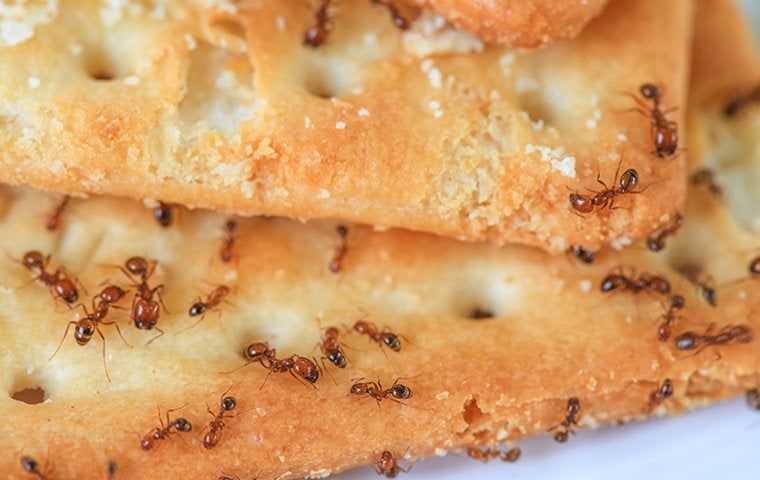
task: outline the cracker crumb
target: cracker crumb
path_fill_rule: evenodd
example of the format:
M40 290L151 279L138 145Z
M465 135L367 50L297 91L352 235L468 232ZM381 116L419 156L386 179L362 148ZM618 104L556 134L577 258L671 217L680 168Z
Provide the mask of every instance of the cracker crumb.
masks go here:
M364 108L360 108L357 113L359 117L367 117L369 116L369 112L368 109Z
M447 391L442 391L437 394L436 394L435 398L438 400L445 400L449 398L449 392Z
M590 377L586 384L586 388L591 391L595 391L596 388L598 384L598 382L595 377Z
M41 85L41 81L40 78L35 76L32 76L28 78L27 83L30 89L36 89Z
M621 132L616 135L617 140L622 143L627 142L628 139L626 134Z
M428 104L428 106L432 113L435 118L439 118L444 115L443 114L443 110L442 110L440 102L439 102L435 100L431 100Z
M586 279L579 282L579 286L581 291L585 293L589 293L592 289L592 284L591 280Z
M284 17L279 15L275 17L275 24L278 31L284 31L286 27L286 21Z
M440 448L435 448L434 453L437 456L442 457L447 455L448 451L445 449L438 447Z
M366 32L363 36L363 42L365 46L372 47L376 46L378 43L378 38L376 33L372 32Z
M327 199L331 197L331 195L329 191L323 188L318 191L317 196L320 199Z
M347 126L347 124L343 121L338 121L335 126L336 129L340 130L344 130Z
M739 299L744 300L746 300L748 297L747 292L744 290L740 290L737 295Z
M627 236L622 236L612 240L610 243L614 249L619 251L632 244L633 242L631 238Z
M575 164L576 160L574 156L567 156L559 160L552 159L551 162L552 168L560 172L564 176L571 178L576 178Z
M197 42L195 38L192 34L186 33L183 38L188 49L188 50L192 51L196 49L197 47Z
M328 477L332 474L331 470L322 468L324 469L314 470L310 471L306 477L304 478L309 479L320 479Z
M304 119L304 128L305 128L309 129L313 127L313 125L312 121L309 116L305 116Z
M82 45L78 43L75 43L71 45L70 44L69 51L73 56L80 56L83 51L83 47Z
M140 78L135 75L131 75L124 78L124 84L127 85L131 86L138 85L140 82Z

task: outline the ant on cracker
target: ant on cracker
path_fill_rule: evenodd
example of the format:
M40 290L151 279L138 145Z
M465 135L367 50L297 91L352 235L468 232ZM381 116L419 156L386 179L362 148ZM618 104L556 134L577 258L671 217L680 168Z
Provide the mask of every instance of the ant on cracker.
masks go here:
M673 387L672 380L666 377L662 382L658 389L651 393L649 399L649 403L648 407L650 411L654 410L658 406L665 400L669 398L673 395L674 391Z
M58 203L52 213L48 218L45 225L48 231L54 231L58 229L61 223L61 218L65 209L69 202L70 198L68 195L64 195Z
M348 252L348 245L347 241L348 229L345 225L338 225L336 228L339 238L339 243L335 250L332 258L328 265L328 269L333 273L338 273L342 270L342 266L344 259Z
M160 226L164 227L168 227L172 224L173 220L173 210L172 206L168 204L158 200L158 205L153 208L153 214L154 218Z
M381 475L387 478L395 478L400 473L408 473L411 469L411 467L405 468L401 467L398 463L398 461L390 451L387 450L382 452L375 464L375 470L378 475Z
M205 317L208 310L215 310L221 313L221 311L217 308L225 299L230 293L231 289L224 285L222 285L215 288L210 292L207 295L205 300L199 297L194 301L188 311L188 315L191 317L202 316L191 326L187 329L193 328L199 324Z
M713 280L711 276L706 274L701 266L696 264L687 264L679 267L678 271L687 278L690 282L698 287L704 300L711 306L716 307L717 305L717 293L713 285Z
M383 399L387 398L400 404L405 405L401 400L406 400L412 398L412 390L407 386L400 383L398 377L389 388L384 389L380 381L374 382L362 382L365 378L355 379L350 389L350 395L366 396L374 399L379 407Z
M614 270L603 279L600 285L601 292L606 293L616 290L626 290L635 294L641 291L650 291L657 294L668 295L671 290L671 286L668 280L662 276L650 274L645 272L639 273L637 277L635 274L625 274L622 267Z
M661 158L673 156L678 151L678 127L677 123L668 119L667 115L677 110L675 107L667 110L662 110L662 93L659 87L650 83L644 83L639 88L640 97L633 94L628 94L636 102L636 107L630 110L637 112L650 119L651 124L650 135L655 147L654 153Z
M60 299L70 306L79 299L79 293L74 280L71 279L63 267L59 267L52 273L47 271L47 267L51 259L50 255L45 256L39 251L33 250L25 253L20 262L24 267L36 276L32 279L42 282L50 291L54 299Z
M304 35L303 44L307 46L316 48L322 45L327 39L332 28L329 11L331 0L322 0L315 14L315 21L314 25L308 28Z
M677 336L674 340L675 348L682 351L695 350L692 355L696 355L708 347L712 346L736 344L746 344L752 342L753 338L753 333L750 327L745 325L729 325L722 327L715 335L713 332L715 325L711 323L703 334L698 334L691 331L688 331Z
M127 346L131 347L127 341L123 337L119 324L115 321L104 321L111 308L120 308L113 305L126 295L126 292L116 285L108 285L97 295L92 298L92 312L89 312L85 305L81 304L77 305L84 311L84 315L76 321L70 321L67 325L65 331L57 348L49 359L49 361L53 359L61 348L71 326L74 325L74 337L78 345L83 346L87 345L90 341L95 333L99 335L103 343L102 352L104 370L108 381L110 382L111 378L107 368L106 355L106 340L100 328L103 325L114 325L121 339Z
M653 252L659 252L665 248L665 242L666 238L676 233L681 227L683 223L683 217L680 213L676 213L669 223L655 231L647 238L646 243L649 250Z
M319 346L322 354L321 361L324 369L324 360L327 360L335 366L342 369L347 367L348 361L339 338L340 333L337 327L329 327L324 330Z
M253 342L245 348L243 353L247 363L227 374L256 362L269 371L260 388L264 386L269 377L273 373L288 373L301 383L306 382L306 384L315 388L321 372L317 364L316 359L311 359L295 354L285 358L279 359L276 355L276 349L270 348L267 342Z
M172 435L179 433L189 433L192 429L192 425L185 417L178 417L172 420L170 418L170 413L178 410L182 408L174 409L170 409L165 412L166 418L166 424L161 416L160 407L158 409L158 416L160 423L160 427L155 427L146 434L140 441L140 447L146 451L151 450L156 446L159 441L167 439Z
M353 325L352 329L357 333L361 335L365 335L372 341L378 344L381 348L385 346L396 352L401 352L401 340L402 336L395 333L387 329L379 330L375 324L363 320L359 320Z
M581 246L576 245L569 247L568 252L570 254L583 263L588 264L593 264L595 260L596 253L585 249Z
M130 318L138 330L150 330L155 329L160 333L147 342L148 345L164 334L163 330L156 326L159 319L161 307L167 312L161 296L164 285L158 285L151 288L148 281L154 272L157 265L157 261L149 261L142 257L136 256L128 259L122 267L118 267L137 289L130 310ZM155 296L159 301L154 300Z
M48 480L48 476L50 472L47 472L48 468L46 467L44 472L40 470L39 463L33 458L29 456L24 455L20 459L21 468L27 473L33 476L39 480Z
M561 423L549 429L549 432L557 430L553 437L556 442L563 443L567 442L570 434L575 434L573 427L578 425L579 416L581 409L581 405L579 399L575 397L571 397L567 402L566 415Z
M612 187L608 187L606 183L601 180L601 173L597 177L597 182L603 186L602 190L598 191L588 190L594 195L587 195L575 192L569 194L569 202L572 209L578 214L588 214L592 213L597 209L601 210L607 208L611 210L616 208L614 205L616 196L627 194L637 194L642 193L647 189L641 190L635 190L639 180L638 172L632 168L625 170L622 175L618 178L620 167L622 163L622 158L619 163L612 183Z
M207 405L207 411L213 418L206 428L202 440L203 447L207 449L212 449L221 441L222 433L225 427L224 419L233 417L235 416L226 414L236 409L237 403L235 397L227 395L229 389L221 395L218 413L214 414Z
M234 257L235 235L238 225L234 219L229 219L225 222L224 229L224 235L221 248L219 252L220 258L224 263L229 263Z
M676 312L683 309L685 305L685 300L683 296L678 294L670 296L670 305L662 316L663 321L658 328L657 332L657 336L660 341L666 341L670 338L671 332L671 328L678 317Z
M514 447L504 452L498 449L486 448L488 449L470 448L467 449L467 454L470 458L486 463L492 459L498 458L505 462L514 463L521 457L521 449L518 447Z

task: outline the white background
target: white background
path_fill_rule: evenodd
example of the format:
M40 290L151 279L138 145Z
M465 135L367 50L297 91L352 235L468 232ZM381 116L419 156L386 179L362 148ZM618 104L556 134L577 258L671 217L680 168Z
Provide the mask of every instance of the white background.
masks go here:
M516 464L506 464L497 460L484 464L456 455L419 461L405 478L412 480L434 480L457 479L468 476L470 480L502 480L506 479L557 480L572 479L595 480L661 479L668 480L690 480L713 479L727 480L760 479L760 412L748 409L743 398L675 418L655 420L595 431L579 431L567 444L559 445L547 436L520 442L522 457ZM379 479L372 469L366 468L334 477L340 480ZM755 21L756 33L760 32L760 0L741 0Z

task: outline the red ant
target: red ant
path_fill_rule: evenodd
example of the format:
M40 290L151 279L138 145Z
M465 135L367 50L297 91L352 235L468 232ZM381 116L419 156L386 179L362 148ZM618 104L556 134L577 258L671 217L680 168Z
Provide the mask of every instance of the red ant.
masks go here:
M234 235L238 225L234 219L229 219L225 222L224 229L224 236L221 248L219 254L223 263L228 263L233 259L234 255L235 236Z
M554 441L561 443L565 443L569 438L569 434L574 434L573 426L578 426L578 416L581 410L581 405L579 399L575 397L571 397L567 403L565 420L564 418L561 423L549 429L549 432L559 429L554 435Z
M173 211L172 206L163 202L159 201L157 206L153 210L153 215L155 220L163 227L169 227L173 220Z
M331 0L322 0L320 5L315 14L315 24L307 29L304 35L303 44L314 48L321 46L326 40L332 28L329 11Z
M272 373L288 373L300 382L305 381L309 385L315 388L320 375L320 370L315 359L313 360L298 355L294 355L281 359L276 358L276 350L269 347L268 343L264 342L254 342L244 349L244 356L247 363L242 368L252 363L257 362L270 371L269 372L260 388L262 388Z
M54 231L58 229L61 223L61 219L63 212L67 205L70 199L69 195L64 195L57 205L53 212L48 218L46 222L46 229L49 231Z
M408 20L400 14L398 7L390 0L371 0L373 4L378 5L384 6L388 11L394 24L398 29L403 31L408 29L410 25Z
M220 398L220 405L218 413L214 414L207 405L207 411L213 418L206 428L206 432L203 437L202 442L203 448L210 449L218 445L221 438L222 432L225 427L224 419L234 417L231 415L225 415L235 409L237 405L236 399L232 396L228 396L229 389L224 392Z
M49 472L47 467L44 472L40 471L39 463L33 458L29 456L22 456L20 459L20 463L23 470L33 476L39 480L47 480Z
M221 285L212 290L203 301L200 297L196 299L189 309L188 314L192 317L200 316L202 317L189 328L193 328L204 319L207 310L214 309L219 306L230 293L230 288L224 285Z
M647 239L646 243L649 250L655 252L659 252L665 248L665 238L674 234L680 229L683 223L683 217L680 213L676 213L671 222L652 233Z
M347 358L341 344L339 337L339 330L335 327L329 327L325 330L319 346L323 356L321 360L324 368L324 360L327 360L338 368L346 368L347 364Z
M649 411L653 410L665 400L669 398L673 395L674 391L673 386L671 379L667 378L662 381L662 382L658 389L652 392L651 393L649 399Z
M33 250L25 253L20 262L26 269L36 275L33 280L40 280L50 291L52 296L56 299L60 299L70 305L79 300L79 293L75 281L70 278L64 269L61 266L52 273L47 271L47 267L51 258L50 255L45 256L39 251Z
M504 452L498 449L490 449L467 448L467 454L470 458L486 463L492 459L498 458L505 462L514 463L521 457L521 449L518 447L514 447Z
M386 346L396 352L400 352L401 348L401 343L400 336L386 329L379 331L375 324L363 320L359 320L353 325L353 330L359 334L368 336L369 339L381 346Z
M157 265L156 261L149 261L142 257L131 257L125 262L124 267L118 267L137 289L130 310L130 317L137 329L144 330L155 329L160 333L148 342L148 345L164 334L163 330L157 327L161 307L166 311L161 295L164 285L158 285L152 289L147 282L154 272ZM153 300L154 296L158 297L158 301ZM138 277L139 281L135 280L134 276Z
M663 342L669 340L671 333L671 328L677 318L676 312L683 309L685 305L685 300L683 296L678 294L670 296L670 304L666 311L662 316L663 321L658 328L657 333L658 339Z
M643 272L637 276L625 274L622 269L618 269L616 273L610 273L603 279L600 285L600 289L603 293L607 293L617 289L626 290L636 293L646 290L663 295L669 295L671 288L669 281L664 277Z
M701 266L694 264L687 264L678 268L678 271L687 278L690 282L698 287L704 300L711 306L716 307L717 305L717 293L712 283L712 277L705 275Z
M675 154L678 148L678 126L676 122L667 119L667 115L678 109L672 108L668 110L662 110L661 106L662 94L659 87L650 83L644 83L639 88L640 97L633 94L629 94L634 100L636 107L631 110L639 113L650 119L651 123L651 127L650 134L655 147L655 152L658 157L663 158L671 156ZM651 106L647 103L651 101Z
M348 252L347 235L348 237L348 228L343 225L336 226L336 231L340 238L338 247L336 248L332 258L327 268L333 273L338 273L342 270L342 266L344 259Z
M585 249L581 246L571 246L568 250L568 252L580 261L586 264L593 264L595 260L595 252L590 251Z
M406 405L400 400L406 400L412 397L412 390L405 385L398 383L400 379L395 380L391 387L384 389L379 379L377 382L359 382L365 378L360 378L355 380L350 389L350 394L360 396L367 396L374 399L379 407L382 400L386 398L401 404Z
M715 324L710 324L704 334L699 334L689 331L678 335L674 340L675 347L679 350L683 351L690 350L696 350L692 355L696 355L709 346L737 344L746 344L752 342L753 338L753 334L751 328L745 325L727 325L720 329L716 334L712 334Z
M715 172L709 168L702 168L690 174L689 179L690 183L695 186L699 186L704 185L714 196L722 196L723 190L721 186L717 182Z
M614 203L617 196L625 194L636 194L644 192L644 190L634 190L638 184L639 178L637 171L632 168L628 169L618 178L619 170L622 162L622 158L616 170L611 189L601 178L601 173L597 177L597 182L603 186L602 191L596 191L590 190L594 195L586 195L575 192L569 194L569 202L571 207L576 213L583 214L588 214L594 212L597 208L600 210L606 208L611 210L615 208Z
M402 468L394 456L390 451L387 450L382 452L375 464L375 470L378 475L382 475L388 478L395 478L400 472L407 473L411 470L411 467L407 468Z
M760 390L756 389L751 389L746 392L746 401L748 406L753 409L760 411Z
M192 425L185 417L178 417L173 420L170 419L170 413L180 409L170 409L165 412L166 418L166 425L161 415L159 406L158 411L158 416L160 423L160 427L155 427L146 434L140 441L140 447L146 451L151 450L156 446L159 441L167 439L172 435L178 433L186 433L192 431Z
M75 326L74 337L78 345L83 346L87 345L90 341L95 332L99 335L103 343L102 352L104 370L109 383L111 380L107 367L106 356L106 340L100 328L101 325L114 325L119 335L126 345L130 346L123 336L118 323L115 321L104 321L111 307L118 308L113 305L126 295L126 292L116 285L108 285L97 295L92 298L92 312L88 311L85 305L77 305L83 309L84 315L76 321L70 321L67 325L65 331L57 348L48 360L53 359L61 348L71 326Z

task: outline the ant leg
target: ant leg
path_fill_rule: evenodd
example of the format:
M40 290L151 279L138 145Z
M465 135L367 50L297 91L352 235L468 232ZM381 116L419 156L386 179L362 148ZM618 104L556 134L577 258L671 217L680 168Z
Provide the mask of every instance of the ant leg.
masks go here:
M119 325L117 321L112 321L110 322L101 322L102 325L114 325L117 331L117 332L124 343L130 348L132 348L132 346L127 342L123 336L122 332Z
M153 342L159 338L164 335L165 332L161 329L157 327L153 327L159 332L159 334L155 336L150 340L146 343L146 346L150 345Z
M245 364L230 371L218 372L221 374L225 375L234 373L256 362L249 361L245 363Z
M106 356L106 340L100 329L96 325L95 329L102 341L103 347L102 345L102 350L103 364L106 377L109 383L111 383L111 378L108 370Z
M268 379L271 375L273 373L270 369L264 380L259 388L259 390L263 389L263 388L266 383Z
M205 312L201 317L200 319L195 322L190 326L184 329L177 332L176 331L176 335L182 334L183 333L191 329L195 328L198 324L202 322L205 317Z
M165 285L161 284L152 289L151 292L156 294L163 309L166 314L170 314L164 303L161 293L162 292L164 288L164 286Z
M321 361L323 371L327 373L330 377L334 384L337 385L337 383L332 375L327 368L325 364L325 358L324 356L320 358L320 363Z
M64 333L58 346L51 356L50 356L48 361L51 361L56 355L62 346L66 337L68 332L71 325L77 325L77 322L73 321L68 322L68 323Z

